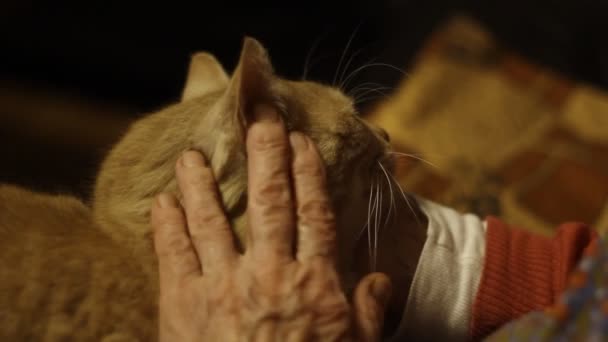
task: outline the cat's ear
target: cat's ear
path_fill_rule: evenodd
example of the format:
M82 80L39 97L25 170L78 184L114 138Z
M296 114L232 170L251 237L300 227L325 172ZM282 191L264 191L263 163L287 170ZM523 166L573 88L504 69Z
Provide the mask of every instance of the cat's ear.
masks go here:
M182 101L202 96L210 92L219 90L225 88L229 82L229 78L221 64L216 59L213 55L205 52L199 52L192 56L185 86L182 95Z
M262 103L276 105L279 100L273 85L276 78L266 49L257 40L245 36L239 62L231 78L229 87L224 95L225 107L233 116L236 121L238 127L243 133L248 124L252 122L251 118L253 106Z

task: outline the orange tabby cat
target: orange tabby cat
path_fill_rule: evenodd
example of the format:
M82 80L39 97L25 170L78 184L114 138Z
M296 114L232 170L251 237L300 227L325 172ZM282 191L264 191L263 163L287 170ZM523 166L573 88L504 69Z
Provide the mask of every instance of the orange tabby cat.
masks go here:
M213 56L203 52L194 56L181 102L138 120L113 149L101 167L91 208L72 197L44 195L6 185L0 186L0 341L99 340L103 341L156 340L157 279L148 212L154 196L163 191L177 192L174 171L175 161L185 149L201 150L210 161L218 181L225 207L241 244L245 231L246 161L244 137L251 105L262 102L270 103L278 107L288 128L306 133L316 142L327 166L330 191L337 214L340 244L340 268L344 274L350 272L357 238L367 222L371 180L379 175L378 161L386 155L388 144L381 132L365 123L356 114L352 100L337 89L312 82L283 80L275 75L265 50L257 41L246 37L238 66L232 76L228 76Z

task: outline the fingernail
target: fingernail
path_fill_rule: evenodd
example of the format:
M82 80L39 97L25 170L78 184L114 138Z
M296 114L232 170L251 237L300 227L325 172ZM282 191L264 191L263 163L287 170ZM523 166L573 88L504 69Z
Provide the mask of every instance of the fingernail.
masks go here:
M198 152L194 151L186 151L182 156L182 164L187 167L205 166L206 162L202 155Z
M159 207L164 208L176 208L178 207L178 203L174 196L170 194L166 193L163 193L157 196L157 202Z
M267 104L259 104L254 107L254 117L256 121L261 122L279 122L280 120L277 110L273 107Z
M387 304L390 298L391 292L390 283L387 283L387 280L380 278L378 278L373 281L371 288L372 295L383 305Z
M306 138L302 133L296 132L292 132L289 136L290 143L293 150L303 150L307 148L308 147L308 143Z

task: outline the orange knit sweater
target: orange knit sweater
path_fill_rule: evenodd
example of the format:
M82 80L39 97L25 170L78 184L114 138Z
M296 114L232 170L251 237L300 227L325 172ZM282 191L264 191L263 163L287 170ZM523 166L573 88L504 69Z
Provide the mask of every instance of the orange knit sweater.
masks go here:
M555 236L549 237L533 234L517 228L509 226L494 217L487 218L486 251L483 271L473 308L470 330L472 340L479 340L506 323L530 311L541 310L552 304L566 287L567 275L576 265L585 248L597 237L596 233L583 224L575 223L564 224L559 227Z

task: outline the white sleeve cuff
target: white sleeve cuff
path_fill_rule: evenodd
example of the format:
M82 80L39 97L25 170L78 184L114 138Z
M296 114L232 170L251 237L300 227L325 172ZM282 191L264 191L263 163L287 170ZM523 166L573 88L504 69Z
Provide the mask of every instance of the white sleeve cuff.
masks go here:
M409 337L417 340L450 341L467 341L473 303L478 288L484 261L486 225L477 216L470 214L462 214L427 200L419 199L421 208L428 218L427 238L423 248L413 280L403 316L396 334L390 340L401 341Z

